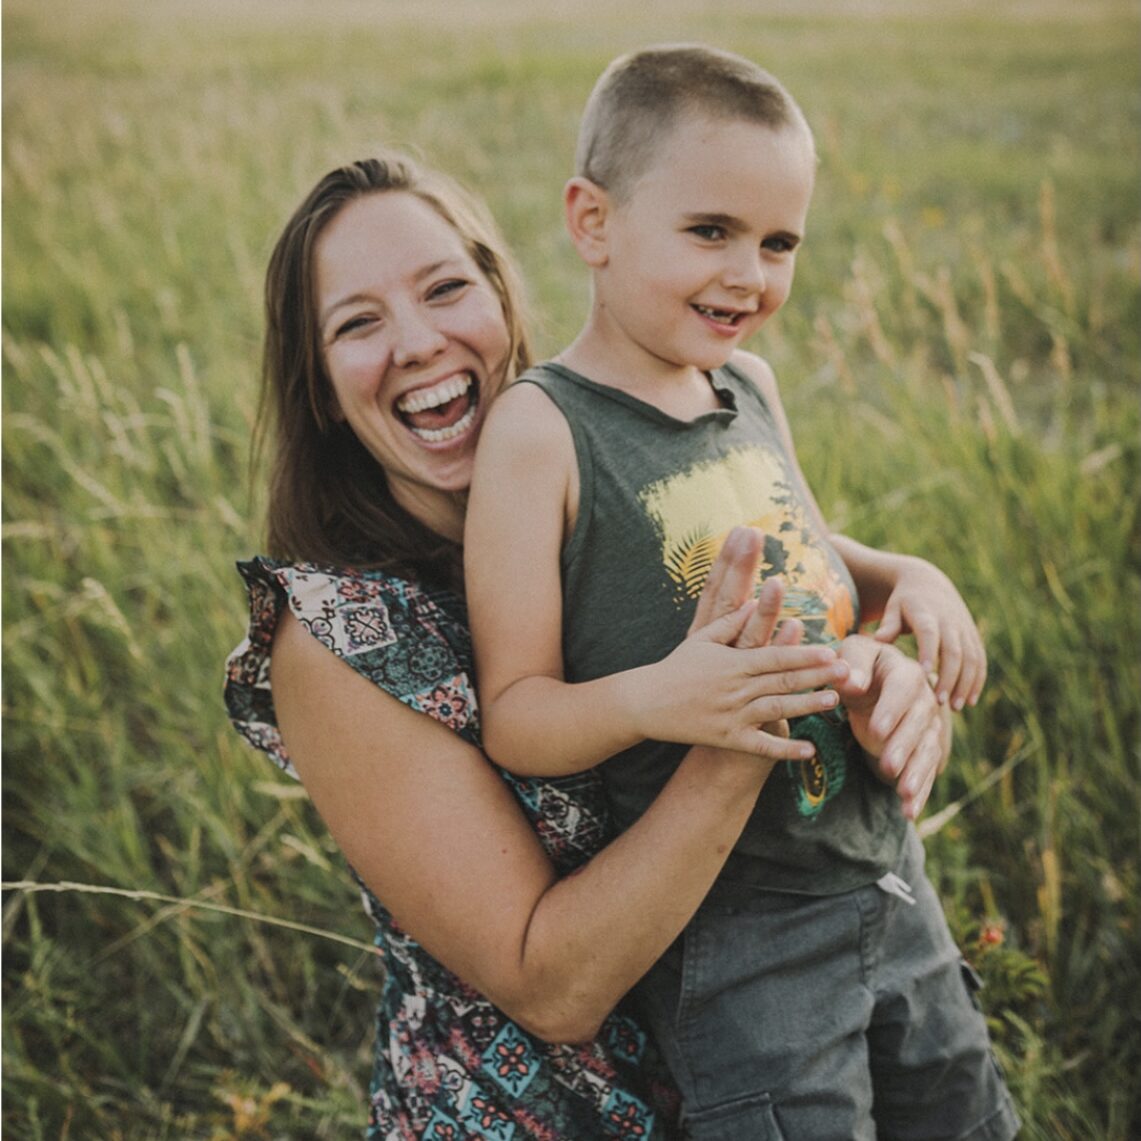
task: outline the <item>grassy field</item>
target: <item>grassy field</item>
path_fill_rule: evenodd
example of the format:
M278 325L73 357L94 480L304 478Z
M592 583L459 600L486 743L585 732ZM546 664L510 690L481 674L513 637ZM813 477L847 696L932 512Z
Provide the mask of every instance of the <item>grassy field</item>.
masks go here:
M568 169L578 110L598 70L618 51L654 40L699 38L752 55L786 80L816 127L822 161L794 300L758 343L780 375L805 467L830 518L864 541L929 555L956 579L986 628L993 674L981 705L962 719L954 758L925 821L931 872L966 951L987 979L986 1008L1030 1138L1122 1141L1141 1134L1139 622L1139 68L1136 6L1122 2L765 2L529 4L521 0L248 2L6 0L3 13L4 1133L17 1138L335 1138L360 1132L378 976L367 924L335 850L305 800L229 730L220 701L222 658L243 633L243 595L232 561L259 548L258 506L247 489L247 443L256 399L262 270L278 226L322 171L381 142L410 146L486 194L526 269L542 352L568 339L584 311L585 279L562 235L557 196Z

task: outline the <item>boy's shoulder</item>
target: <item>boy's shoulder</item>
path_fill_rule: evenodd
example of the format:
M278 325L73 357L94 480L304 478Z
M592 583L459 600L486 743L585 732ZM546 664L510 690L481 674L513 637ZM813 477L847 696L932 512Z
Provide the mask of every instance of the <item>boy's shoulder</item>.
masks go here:
M492 452L516 455L549 456L568 444L570 439L566 421L550 398L538 385L524 382L525 374L494 397L481 434L477 455Z
M742 349L738 349L733 352L728 363L740 374L756 386L767 400L776 396L778 391L775 373L767 361L756 354Z

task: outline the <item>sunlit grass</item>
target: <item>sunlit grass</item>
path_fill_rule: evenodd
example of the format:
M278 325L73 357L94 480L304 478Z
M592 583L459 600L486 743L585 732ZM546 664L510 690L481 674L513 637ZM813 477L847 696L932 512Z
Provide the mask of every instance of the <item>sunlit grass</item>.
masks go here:
M581 102L609 56L645 41L699 37L749 53L783 76L815 123L822 162L793 302L757 343L777 368L806 471L831 519L861 540L930 555L958 581L987 631L992 678L980 707L963 717L954 759L928 816L930 867L958 934L989 981L988 1013L1032 1139L1133 1136L1141 1018L1138 924L1139 365L1138 70L1135 15L1125 3L909 6L818 3L681 5L588 4L566 14L513 0L450 4L166 3L8 0L4 13L4 880L69 882L150 894L7 893L4 914L4 1122L13 1137L340 1137L360 1131L378 970L363 949L236 914L253 913L367 942L371 935L334 847L306 802L230 731L220 703L221 658L243 633L243 599L232 561L258 548L258 524L246 483L247 441L256 400L262 266L283 217L320 172L383 141L413 146L487 195L526 269L543 352L568 339L582 316L586 281L562 235L558 204Z

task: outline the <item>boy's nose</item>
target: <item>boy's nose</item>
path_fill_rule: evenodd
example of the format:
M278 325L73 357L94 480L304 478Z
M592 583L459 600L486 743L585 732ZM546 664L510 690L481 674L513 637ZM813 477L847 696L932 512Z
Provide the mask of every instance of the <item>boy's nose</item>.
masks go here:
M426 363L443 351L447 344L447 337L429 320L420 314L408 313L393 319L394 329L393 363L402 368Z
M766 287L766 278L763 260L759 251L748 250L740 252L731 260L726 268L725 277L726 284L736 288L752 290L763 293Z

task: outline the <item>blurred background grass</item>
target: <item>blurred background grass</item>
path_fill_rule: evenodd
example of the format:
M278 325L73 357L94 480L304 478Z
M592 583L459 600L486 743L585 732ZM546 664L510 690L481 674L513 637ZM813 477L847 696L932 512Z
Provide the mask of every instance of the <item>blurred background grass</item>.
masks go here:
M980 707L962 718L954 759L926 819L930 868L968 955L982 971L997 1043L1032 1138L1130 1138L1141 1133L1135 1076L1141 1069L1139 674L1139 65L1137 7L1124 1L980 3L975 0L532 4L517 0L193 2L6 0L3 12L4 878L7 883L78 883L152 894L141 896L8 889L4 907L3 1129L14 1138L342 1137L361 1130L378 967L363 945L371 936L335 850L302 796L232 734L220 705L221 659L243 633L243 594L231 563L259 547L258 506L247 491L247 442L256 398L262 270L278 228L305 189L326 169L382 143L410 146L486 195L526 270L543 353L568 340L584 312L586 280L563 237L557 198L569 166L578 111L598 71L617 52L651 41L698 38L753 56L789 84L817 130L822 168L793 301L757 342L778 370L806 471L834 523L865 541L929 555L958 582L986 629L993 675ZM358 940L357 946L225 911L238 909Z

